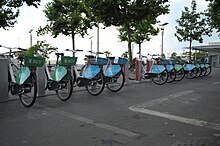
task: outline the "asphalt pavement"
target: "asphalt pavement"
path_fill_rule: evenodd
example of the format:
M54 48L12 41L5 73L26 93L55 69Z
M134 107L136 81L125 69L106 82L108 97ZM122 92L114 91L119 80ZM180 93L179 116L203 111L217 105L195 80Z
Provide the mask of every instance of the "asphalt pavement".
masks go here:
M157 85L150 81L146 81L139 83L132 81L126 84L122 90L116 93L111 92L106 89L100 96L92 96L83 88L74 88L74 92L69 100L65 102L59 100L53 92L46 92L46 96L37 98L36 102L32 108L24 108L17 98L13 98L8 102L0 103L0 146L94 146L220 146L220 68L214 68L210 76L193 79L183 79L182 81L161 85Z

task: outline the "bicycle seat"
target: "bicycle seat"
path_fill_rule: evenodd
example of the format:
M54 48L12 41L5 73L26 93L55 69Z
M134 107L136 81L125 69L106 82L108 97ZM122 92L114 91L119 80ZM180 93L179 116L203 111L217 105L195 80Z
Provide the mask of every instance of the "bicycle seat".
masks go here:
M55 53L55 55L60 56L64 56L64 53Z
M95 58L95 56L91 55L85 55L85 57L90 59L91 58Z
M24 60L24 55L19 55L17 59L20 60Z

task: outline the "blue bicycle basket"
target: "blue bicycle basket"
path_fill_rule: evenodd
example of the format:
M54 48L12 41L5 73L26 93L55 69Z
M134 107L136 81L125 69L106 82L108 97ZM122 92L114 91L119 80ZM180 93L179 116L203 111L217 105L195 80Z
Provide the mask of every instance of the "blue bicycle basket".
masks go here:
M108 61L108 59L107 58L97 57L96 60L96 64L99 65L107 65Z

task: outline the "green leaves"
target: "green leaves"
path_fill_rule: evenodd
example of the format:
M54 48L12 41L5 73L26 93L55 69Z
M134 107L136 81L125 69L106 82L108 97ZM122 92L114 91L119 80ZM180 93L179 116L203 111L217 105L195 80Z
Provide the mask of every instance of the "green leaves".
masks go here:
M19 8L24 4L22 3L26 3L29 6L33 6L37 8L40 4L40 0L1 0L0 3L0 28L2 28L6 30L8 27L12 27L17 23L16 19L19 15Z

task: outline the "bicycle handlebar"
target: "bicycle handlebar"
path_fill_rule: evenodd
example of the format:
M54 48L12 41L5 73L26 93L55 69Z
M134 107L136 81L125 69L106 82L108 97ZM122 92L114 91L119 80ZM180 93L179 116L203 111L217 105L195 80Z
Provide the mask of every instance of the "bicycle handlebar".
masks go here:
M67 49L64 51L70 51L74 53L84 51L79 49L73 50Z

